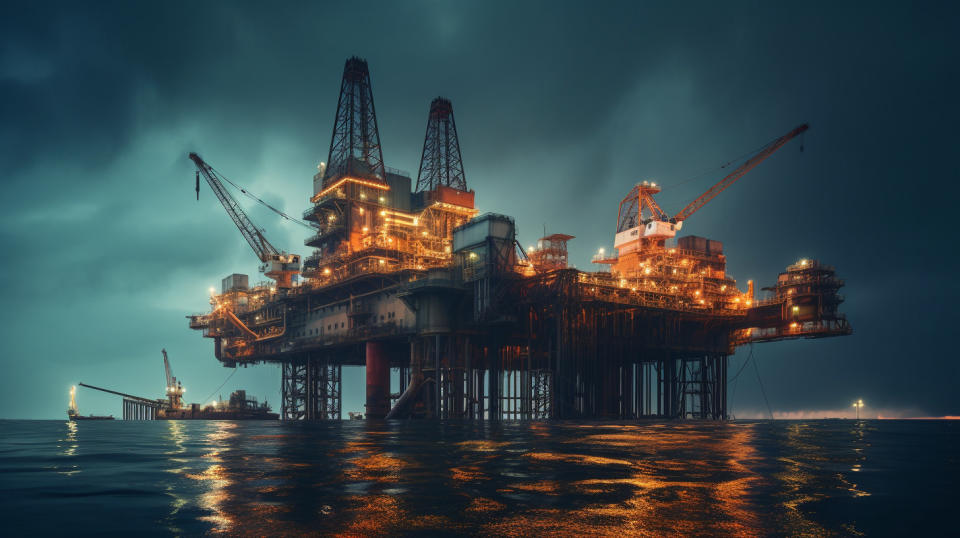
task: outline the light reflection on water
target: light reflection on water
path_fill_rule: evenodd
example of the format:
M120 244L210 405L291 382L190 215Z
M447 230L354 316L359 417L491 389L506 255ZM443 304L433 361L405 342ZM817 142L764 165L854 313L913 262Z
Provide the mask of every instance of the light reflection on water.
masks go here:
M285 528L291 534L319 530L366 534L426 531L502 534L561 533L590 534L761 533L767 530L752 498L752 486L776 486L755 471L759 458L751 443L755 424L664 424L446 425L462 434L487 433L488 439L416 438L423 425L377 423L350 429L319 425L303 425L303 433L252 436L263 456L244 455L229 462L220 457L201 479L210 480L210 490L199 498L203 507L214 513L204 519L216 524L212 532L241 532ZM789 532L826 532L800 515L797 506L805 500L805 474L792 462L780 475L789 512L783 520ZM250 448L245 440L219 433L208 435L213 454ZM819 458L813 445L802 446L793 429L787 436L806 458ZM314 439L305 431L339 429L342 434ZM302 482L309 477L319 494L311 495ZM271 476L269 486L255 487Z
M222 507L230 500L228 488L234 483L224 464L224 460L220 455L231 450L228 443L236 434L231 431L237 427L236 423L221 421L212 422L214 430L205 435L207 451L200 456L208 464L202 473L196 474L186 473L185 477L192 480L203 481L208 484L208 490L199 497L199 506L209 514L200 517L200 520L214 523L213 532L224 532L232 530L235 526L235 518Z
M732 534L856 534L871 530L871 504L891 496L891 490L877 498L876 489L890 481L877 475L894 452L877 444L887 425L878 422L682 423L376 423L356 422L304 424L239 422L185 422L121 423L111 424L65 424L51 439L53 466L64 476L23 492L25 505L39 509L56 501L49 491L85 491L82 497L61 493L73 504L79 526L97 505L124 512L131 520L96 522L103 530L136 531L139 525L161 523L169 533L280 534L336 533L355 534L400 534L427 531L445 534L587 534L591 535ZM124 494L117 494L118 482L124 482Z
M81 471L78 465L71 461L71 457L76 455L78 444L78 439L77 435L78 427L76 422L68 420L64 438L58 440L57 448L60 449L59 454L68 458L63 464L53 466L59 474L70 475L80 473Z
M186 464L190 461L184 457L187 451L186 444L188 440L183 423L178 421L167 421L166 447L164 454L171 464L176 465L164 470L174 474L185 474L187 470ZM169 498L168 514L163 520L165 527L171 532L178 534L184 532L177 524L177 519L181 509L189 505L190 501L189 497L181 493L174 483L164 483L163 491Z

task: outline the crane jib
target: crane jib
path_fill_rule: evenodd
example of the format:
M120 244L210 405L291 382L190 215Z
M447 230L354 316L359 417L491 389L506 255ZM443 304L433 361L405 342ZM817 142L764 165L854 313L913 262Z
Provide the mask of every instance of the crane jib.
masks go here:
M191 153L189 157L197 166L199 175L201 173L229 215L257 256L262 261L266 261L270 255L279 252L275 247L266 240L243 210L237 201L226 189L211 166L195 153Z
M749 158L745 162L703 194L689 204L672 219L675 222L680 222L688 218L694 213L705 205L717 195L788 142L809 128L809 124L802 124L774 141Z
M80 386L107 393L116 395L148 405L157 407L161 404L154 400L121 392L90 385L81 382L79 385Z

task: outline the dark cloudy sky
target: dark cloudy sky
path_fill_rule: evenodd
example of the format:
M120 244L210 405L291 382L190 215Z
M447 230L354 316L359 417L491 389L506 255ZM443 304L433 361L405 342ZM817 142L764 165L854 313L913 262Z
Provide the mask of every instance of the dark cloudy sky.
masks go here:
M732 277L770 285L783 267L805 256L833 264L847 281L845 309L856 331L849 338L756 345L754 353L771 408L782 413L847 410L853 398L864 398L871 414L960 415L956 338L960 300L957 275L958 123L958 12L950 3L726 2L681 3L445 2L230 3L226 2L41 2L7 4L0 19L0 249L0 332L0 418L63 418L69 385L82 381L158 397L164 386L160 349L166 347L191 402L205 399L230 374L212 356L212 343L187 328L185 314L207 310L206 290L232 271L256 274L256 258L205 185L196 203L189 151L197 151L227 176L295 215L306 208L317 163L326 159L343 62L351 54L368 59L386 164L416 173L429 102L441 94L454 103L468 182L481 209L516 216L521 242L531 244L544 228L577 236L571 245L574 262L583 269L599 246L611 247L618 202L634 182L650 178L667 185L659 200L668 211L679 209L721 176L714 172L670 190L670 185L711 170L805 121L811 124L802 154L797 143L787 146L690 219L683 232L723 240ZM243 387L279 406L279 371L274 366L241 369L219 393ZM255 206L250 212L277 246L305 253L303 230ZM766 407L752 366L731 387L733 412L741 417L765 413ZM344 410L362 410L362 371L345 373ZM81 412L120 413L118 399L81 391ZM731 359L734 372L748 355L744 348Z

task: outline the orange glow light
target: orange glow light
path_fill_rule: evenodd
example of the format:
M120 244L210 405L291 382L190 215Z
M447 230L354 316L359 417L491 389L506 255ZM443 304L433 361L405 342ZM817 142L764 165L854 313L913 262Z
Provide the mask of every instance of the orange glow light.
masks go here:
M320 192L318 194L311 198L311 202L316 203L321 198L330 192L331 192L346 182L352 182L364 186L382 190L390 190L389 186L383 183L376 181L366 180L348 177L344 177Z

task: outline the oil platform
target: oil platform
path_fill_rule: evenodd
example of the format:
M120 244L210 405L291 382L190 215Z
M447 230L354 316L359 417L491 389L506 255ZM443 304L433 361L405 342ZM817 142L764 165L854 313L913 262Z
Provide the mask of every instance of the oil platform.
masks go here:
M314 177L311 205L298 220L312 230L304 243L314 251L302 260L271 245L224 186L226 179L196 154L189 155L197 167L197 193L202 174L261 261L268 283L251 286L244 274L225 277L220 294L211 289L211 312L188 316L189 326L213 340L215 357L226 367L271 363L282 368L282 419L341 419L342 367L366 366L366 418L371 419L423 417L450 419L628 419L644 417L726 419L728 358L738 346L758 342L846 335L853 331L838 307L843 300L834 268L814 260L802 260L786 268L760 298L749 281L745 292L725 272L726 259L721 242L695 236L674 238L687 218L744 174L808 128L804 124L770 143L673 217L654 201L660 187L648 181L634 186L620 204L613 253L594 258L605 270L586 272L568 267L566 234L549 234L527 252L516 242L516 224L510 216L479 212L466 180L451 101L438 97L431 102L419 171L415 177L384 165L368 68L365 60L351 57L345 64L328 157Z

